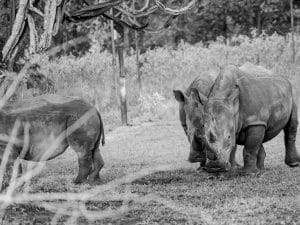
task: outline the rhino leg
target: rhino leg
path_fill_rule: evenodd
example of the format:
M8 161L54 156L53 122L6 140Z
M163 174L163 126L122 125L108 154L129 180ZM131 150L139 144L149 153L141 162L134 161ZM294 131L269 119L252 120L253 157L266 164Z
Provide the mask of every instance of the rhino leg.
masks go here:
M259 152L261 148L265 132L265 127L263 126L250 126L246 131L246 139L244 148L243 152L244 164L243 172L246 174L255 174L259 172L258 168L257 167L257 163Z
M236 169L241 167L242 166L238 164L236 160L236 154L237 146L235 146L232 150L230 154L230 159L229 159L232 169Z
M297 108L295 104L294 103L293 107L289 122L288 123L284 129L284 139L286 151L285 160L285 162L288 166L293 167L299 166L300 162L300 157L297 151L295 144L297 131L298 123Z
M85 152L79 152L76 150L78 158L79 169L77 177L74 181L76 184L84 182L87 178L92 168L92 157L91 153ZM72 148L74 148L73 146Z
M19 158L18 160L19 153L18 155L19 150L13 147L9 155L6 163L6 167L4 169L4 173L3 182L4 183L0 184L0 192L6 188L9 184L10 180L11 180L15 163L18 163L17 171L14 171L18 173L16 175L18 178L18 175L22 174L22 168ZM1 157L0 160L0 166L2 162L2 161Z
M94 150L93 157L93 169L90 174L88 179L89 181L93 181L100 180L99 173L101 169L102 169L104 165L104 161L100 153L100 149L98 147Z
M72 133L74 134L69 135L68 140L69 145L76 153L78 157L78 161L79 169L77 177L74 181L74 183L80 183L84 182L87 178L92 168L93 160L92 162L93 152L93 146L86 136L84 136L83 132L79 132L79 130L76 131ZM86 140L80 140L82 139L80 138L84 139Z
M266 153L264 148L262 144L259 150L257 158L257 162L256 164L258 169L263 170L265 169L264 165L264 161L266 156Z

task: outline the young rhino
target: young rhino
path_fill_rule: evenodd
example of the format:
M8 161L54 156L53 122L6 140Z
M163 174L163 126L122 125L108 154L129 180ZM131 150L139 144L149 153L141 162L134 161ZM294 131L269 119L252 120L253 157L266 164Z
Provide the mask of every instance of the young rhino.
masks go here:
M19 126L17 126L16 139L13 143L8 160L8 170L11 169L14 162L18 157L25 160L38 162L52 159L63 153L69 146L77 153L79 168L78 174L75 183L80 183L87 180L92 181L100 180L99 173L104 164L99 148L100 142L104 145L105 140L103 123L100 115L96 108L80 98L66 97L55 95L44 95L37 97L23 100L6 106L0 110L0 164L4 154L4 150L14 129L15 122L19 120Z
M200 167L205 167L206 157L205 145L202 138L204 134L203 111L203 106L199 102L198 91L200 91L207 96L214 81L208 76L205 78L197 77L190 85L185 92L178 90L173 91L175 97L179 104L179 116L181 124L187 137L190 144L190 151L188 161L192 163L200 162Z
M297 108L295 100L293 96L291 83L287 80L279 77L269 76L269 72L262 76L253 76L251 69L247 71L233 66L227 66L220 73L207 97L198 91L198 104L203 105L204 117L204 135L207 150L212 156L207 164L227 170L234 164L232 164L237 144L244 146L243 154L244 162L243 172L246 174L252 174L264 169L265 150L262 144L270 140L279 134L282 129L284 132L284 139L286 151L285 159L285 163L292 167L299 166L300 162L300 157L296 149L295 143L298 123ZM253 72L259 70L259 68L254 68Z

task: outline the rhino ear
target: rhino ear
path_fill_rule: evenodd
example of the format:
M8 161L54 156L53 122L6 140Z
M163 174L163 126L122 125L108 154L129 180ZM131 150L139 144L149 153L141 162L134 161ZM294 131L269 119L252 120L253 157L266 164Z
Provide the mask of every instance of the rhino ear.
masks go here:
M197 89L196 88L192 88L191 91L191 95L194 100L198 102L200 102L200 104L204 105L204 104L207 100L208 98Z
M229 92L227 100L229 104L231 104L233 108L234 113L236 113L238 111L239 107L239 88L237 87L233 89Z
M174 94L176 100L180 103L185 103L187 99L186 95L180 90L173 90L173 94Z
M228 94L227 97L228 101L232 102L236 100L238 98L239 94L239 89L237 85L236 87L231 90Z

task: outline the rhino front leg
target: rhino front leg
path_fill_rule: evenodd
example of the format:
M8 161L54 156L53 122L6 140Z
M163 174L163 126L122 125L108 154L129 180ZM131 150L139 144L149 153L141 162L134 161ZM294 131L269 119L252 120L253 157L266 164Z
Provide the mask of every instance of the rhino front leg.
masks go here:
M264 148L262 144L259 150L257 158L257 162L256 164L258 169L263 170L265 169L264 165L264 161L266 156L266 153Z
M297 108L295 104L294 104L289 122L288 123L284 129L284 139L286 151L285 162L288 166L293 167L299 166L300 162L300 157L298 153L295 145L297 130L298 125Z
M11 181L12 175L14 173L16 173L16 178L20 175L22 174L22 168L21 163L19 158L18 160L18 150L14 148L12 148L10 153L6 162L6 167L5 165L3 173L3 177L4 175L2 184L0 184L0 192L6 188L8 186ZM2 161L1 157L0 160L0 166L2 162ZM16 163L17 167L15 169L14 166ZM14 171L15 170L17 171Z
M238 164L236 160L236 154L237 146L235 146L232 150L230 154L230 158L229 161L230 159L231 168L234 169L241 168L241 165Z
M243 172L246 174L255 174L259 172L257 166L258 155L259 151L261 148L265 132L265 127L263 126L251 126L247 128L246 133L246 139L244 148L243 152L244 164Z

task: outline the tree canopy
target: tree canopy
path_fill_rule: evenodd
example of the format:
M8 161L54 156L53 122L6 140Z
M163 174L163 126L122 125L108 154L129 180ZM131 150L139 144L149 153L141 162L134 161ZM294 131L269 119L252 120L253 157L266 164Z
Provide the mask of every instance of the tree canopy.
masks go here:
M110 43L109 38L108 19L112 17L120 22L115 24L115 29L122 34L122 23L132 24L135 28L139 26L145 28L140 32L141 42L144 48L168 45L176 46L182 40L193 44L201 41L205 43L217 39L220 35L225 39L229 39L234 36L242 34L250 36L256 29L256 34L265 33L269 35L275 32L283 36L290 31L290 9L289 0L199 0L188 10L181 14L182 6L188 7L191 0L163 0L159 1L155 0L143 0L109 1L114 3L113 14L107 13L100 17L91 16L87 11L80 10L84 7L92 7L96 4L106 4L98 0L85 0L79 1L71 0L58 2L69 2L63 10L74 13L72 15L68 14L63 19L67 21L72 21L77 23L65 23L60 27L60 31L55 33L52 45L54 46L75 38L88 35L91 38L102 43L104 48L109 47ZM2 49L12 30L12 23L19 7L15 0L0 0L0 49ZM42 33L43 22L38 15L44 6L44 1L36 1L35 5L36 13L28 18L36 20L37 33ZM134 33L127 33L130 45L134 46ZM100 7L98 11L93 11L93 14L103 15L103 12L107 12L107 8ZM299 7L299 0L294 0L295 8ZM24 45L28 45L29 41L25 41ZM118 6L122 1L122 7Z

